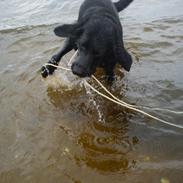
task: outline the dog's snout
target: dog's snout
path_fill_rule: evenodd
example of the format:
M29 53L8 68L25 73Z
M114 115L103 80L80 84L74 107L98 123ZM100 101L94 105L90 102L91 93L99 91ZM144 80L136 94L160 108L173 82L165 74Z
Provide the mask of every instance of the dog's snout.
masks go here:
M78 63L73 63L71 68L73 73L73 74L77 75L81 77L85 77L89 75L87 72L87 69L83 67L83 66Z

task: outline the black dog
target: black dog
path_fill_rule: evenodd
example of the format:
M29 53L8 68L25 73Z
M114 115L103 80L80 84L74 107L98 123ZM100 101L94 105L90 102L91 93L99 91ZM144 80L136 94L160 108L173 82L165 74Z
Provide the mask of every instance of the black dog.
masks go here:
M132 63L132 59L128 52L124 49L122 28L119 19L118 12L126 8L133 0L121 0L115 3L112 3L111 0L85 0L83 4L81 5L79 13L78 21L73 24L66 24L55 28L54 32L58 36L63 37L67 37L64 46L58 54L54 55L48 63L51 63L57 65L62 57L67 53L73 49L78 50L78 53L72 65L72 72L77 75L81 77L85 77L90 76L95 72L97 67L103 67L109 79L112 79L114 76L114 68L117 62L126 70L129 71ZM42 76L46 77L54 72L55 68L51 66L42 66Z

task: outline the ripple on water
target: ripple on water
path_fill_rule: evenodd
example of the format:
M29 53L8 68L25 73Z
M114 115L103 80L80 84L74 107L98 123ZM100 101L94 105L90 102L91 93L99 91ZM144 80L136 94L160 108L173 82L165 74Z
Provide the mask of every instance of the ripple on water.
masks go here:
M1 48L0 77L0 102L1 106L0 115L0 176L1 182L60 182L106 182L120 183L122 179L125 183L132 182L160 182L162 175L169 177L172 182L181 182L182 178L182 153L183 149L182 136L182 131L161 124L144 116L118 106L100 97L80 84L80 79L65 71L57 70L54 75L45 80L41 78L40 73L37 72L63 44L63 40L54 36L53 31L55 24L48 26L44 25L36 26L26 26L21 28L1 30L0 35ZM128 19L128 23L124 22L124 35L125 45L131 53L139 55L139 61L134 61L131 72L127 73L117 67L116 72L116 82L111 86L107 86L110 91L124 101L133 104L182 110L183 106L182 57L182 18L172 18L135 24L130 17L135 15L132 13ZM154 110L153 114L175 123L182 123L182 116L163 113ZM99 71L96 76L106 85L102 79L103 73ZM67 7L72 12L77 2ZM70 55L61 61L65 66ZM94 82L90 80L92 85L101 90ZM66 8L68 1L61 6Z

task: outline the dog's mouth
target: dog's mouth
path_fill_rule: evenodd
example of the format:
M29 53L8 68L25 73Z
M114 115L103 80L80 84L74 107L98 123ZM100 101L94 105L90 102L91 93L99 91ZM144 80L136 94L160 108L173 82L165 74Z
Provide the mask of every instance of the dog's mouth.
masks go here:
M77 75L78 76L83 78L86 77L90 77L91 75L95 73L96 69L97 68L87 68L77 63L73 63L71 67L73 74Z

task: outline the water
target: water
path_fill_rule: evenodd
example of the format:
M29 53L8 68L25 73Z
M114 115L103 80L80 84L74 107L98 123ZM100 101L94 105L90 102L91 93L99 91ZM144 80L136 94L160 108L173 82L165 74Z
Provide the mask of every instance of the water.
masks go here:
M36 0L33 2L30 0L8 0L10 1L1 0L0 5L1 9L0 14L1 21L0 22L0 29L4 29L20 27L24 26L37 25L48 25L56 23L62 23L71 22L77 19L78 10L83 0L58 0L60 1L52 0ZM134 20L137 24L145 21L147 22L158 19L168 17L173 17L182 15L182 0L168 0L165 2L157 0L141 0L139 1L135 1L128 9L124 11L126 13L120 13L128 22ZM128 19L125 18L128 17Z
M58 70L53 77L43 80L37 70L62 46L63 40L54 36L52 31L56 24L75 21L81 1L73 1L65 0L33 1L12 0L8 1L0 0L0 10L0 103L0 183L10 182L29 183L35 182L44 183L56 182L87 183L95 182L134 183L145 182L156 183L165 180L174 183L181 183L183 179L183 134L182 130L167 126L114 104L100 97L80 84L80 79L65 71ZM139 61L134 60L134 64L130 73L122 74L119 68L116 69L116 82L109 89L121 99L132 104L168 108L174 110L183 110L183 65L182 61L183 55L183 4L181 0L168 1L148 0L140 0L135 2L119 16L123 23L125 44L129 51L134 52L133 56L138 55ZM151 113L175 124L182 124L183 116L156 111ZM66 64L72 54L68 54L63 60L62 65ZM101 81L103 73L99 70L96 75ZM97 84L91 80L92 85L98 88Z

